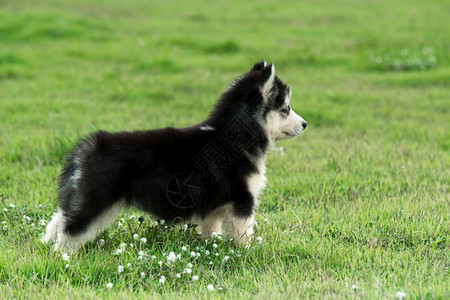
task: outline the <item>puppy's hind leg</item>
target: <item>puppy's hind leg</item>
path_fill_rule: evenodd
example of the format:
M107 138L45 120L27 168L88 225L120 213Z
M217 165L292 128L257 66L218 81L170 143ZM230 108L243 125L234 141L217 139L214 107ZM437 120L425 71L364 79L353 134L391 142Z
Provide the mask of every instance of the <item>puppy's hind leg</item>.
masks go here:
M108 189L100 189L96 192L95 187L80 189L78 185L81 175L73 171L73 175L66 180L61 182L60 189L58 211L47 226L46 233L42 240L47 243L51 242L55 242L55 250L70 252L76 251L84 244L96 238L100 233L108 228L114 221L125 203L125 201L112 196Z
M64 222L63 217L63 215L59 209L58 210L53 216L51 220L48 224L46 228L46 232L41 241L44 243L56 242L57 238L58 227L63 226Z
M80 214L76 214L75 212L67 213L63 213L63 217L64 225L58 228L56 241L55 250L71 252L77 251L84 244L93 240L101 233L107 229L114 222L124 205L125 201L121 200L116 202L93 217L91 214L88 218Z
M95 239L97 235L109 227L116 218L125 203L123 198L122 173L120 166L112 159L110 154L106 154L104 150L105 144L99 144L100 133L89 137L79 144L69 158L60 176L58 202L58 211L47 227L47 233L43 240L48 242L55 241L55 250L59 250L71 252L75 251L84 244Z

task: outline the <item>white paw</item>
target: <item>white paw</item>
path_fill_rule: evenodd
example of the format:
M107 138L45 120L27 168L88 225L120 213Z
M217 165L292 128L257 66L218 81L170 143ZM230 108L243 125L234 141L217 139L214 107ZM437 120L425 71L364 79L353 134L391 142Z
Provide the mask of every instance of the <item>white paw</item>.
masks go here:
M48 224L46 228L46 232L44 236L41 239L42 242L45 243L55 242L57 240L57 236L58 228L63 225L64 222L63 217L64 219L63 214L59 211L57 211L52 217L51 221Z

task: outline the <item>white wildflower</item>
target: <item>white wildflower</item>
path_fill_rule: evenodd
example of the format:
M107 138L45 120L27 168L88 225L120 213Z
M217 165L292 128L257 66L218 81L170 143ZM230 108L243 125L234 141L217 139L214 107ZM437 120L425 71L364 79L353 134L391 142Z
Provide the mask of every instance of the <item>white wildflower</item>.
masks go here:
M163 263L164 262L160 261L158 263L161 267Z
M187 251L187 247L185 246L184 245L181 249L183 250L181 251Z
M353 284L351 288L352 288L353 291L356 291L358 287L356 286L358 285Z
M209 291L213 291L214 290L214 286L211 284L207 286L207 290Z
M208 250L207 251L206 249L205 254L207 257L210 253L210 251Z
M181 278L181 274L179 273L177 273L176 276L176 278Z
M168 263L172 263L176 261L177 258L174 252L170 252L168 256L167 255L167 259Z
M159 280L159 283L164 284L165 283L165 279L166 279L164 275L163 274Z
M145 272L141 272L140 275L141 279L142 278L146 276L146 273Z
M125 243L121 243L119 246L119 248L123 249L127 246L126 245Z
M109 289L111 289L113 286L113 284L109 282L109 283L106 284L106 288Z
M62 254L62 258L64 261L68 261L69 259L69 255L67 253L63 253L65 254Z
M147 240L144 236L142 239L141 237L141 242L145 244L147 241Z
M228 261L229 260L229 256L225 256L224 259L224 261Z
M15 205L11 203L9 206L9 207L13 209L14 207L15 209Z
M161 219L160 222L161 225L165 224L165 220L163 219Z
M5 212L9 211L8 210L6 207L2 210Z
M211 246L213 246L213 248L217 248L219 246L215 243Z
M402 291L398 291L396 294L396 298L402 299L403 298L406 296L406 295L407 294Z
M122 254L123 250L120 248L115 251L115 255L117 255Z
M134 240L138 240L139 239L139 235L138 234L134 234L133 237Z
M135 220L136 219L135 215L131 215L129 218L129 220Z
M280 156L284 156L285 152L284 154L284 147L280 146L281 147L276 147L275 146L274 151L280 155Z
M118 268L118 273L122 273L124 271L124 267L121 265L119 265Z
M258 236L260 237L257 237L257 242L260 243L262 242L262 237Z
M187 266L187 268L192 268L193 267L192 263L188 263Z
M196 275L195 274L192 278L193 281L197 281L199 278L200 277Z
M190 274L192 273L192 269L188 268L185 268L183 272L183 273Z
M190 257L195 257L196 256L196 252L195 251L191 251L190 255L192 256Z

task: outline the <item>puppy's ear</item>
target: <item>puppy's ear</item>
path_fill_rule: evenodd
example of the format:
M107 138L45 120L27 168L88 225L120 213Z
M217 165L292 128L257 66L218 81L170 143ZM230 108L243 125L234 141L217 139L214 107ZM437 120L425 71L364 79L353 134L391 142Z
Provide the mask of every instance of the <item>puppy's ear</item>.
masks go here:
M263 68L261 72L260 82L262 83L261 90L261 92L263 96L263 98L267 98L271 90L274 83L275 75L275 68L273 63L271 63L271 64Z
M267 65L265 60L264 59L259 62L255 63L251 70L252 71L259 71L263 69Z

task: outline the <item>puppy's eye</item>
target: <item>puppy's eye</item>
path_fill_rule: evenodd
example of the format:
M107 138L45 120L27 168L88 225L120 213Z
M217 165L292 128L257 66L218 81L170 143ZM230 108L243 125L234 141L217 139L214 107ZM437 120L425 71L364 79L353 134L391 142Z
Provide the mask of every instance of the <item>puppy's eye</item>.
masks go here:
M286 108L280 110L281 113L285 114L289 114L290 108L288 105Z

